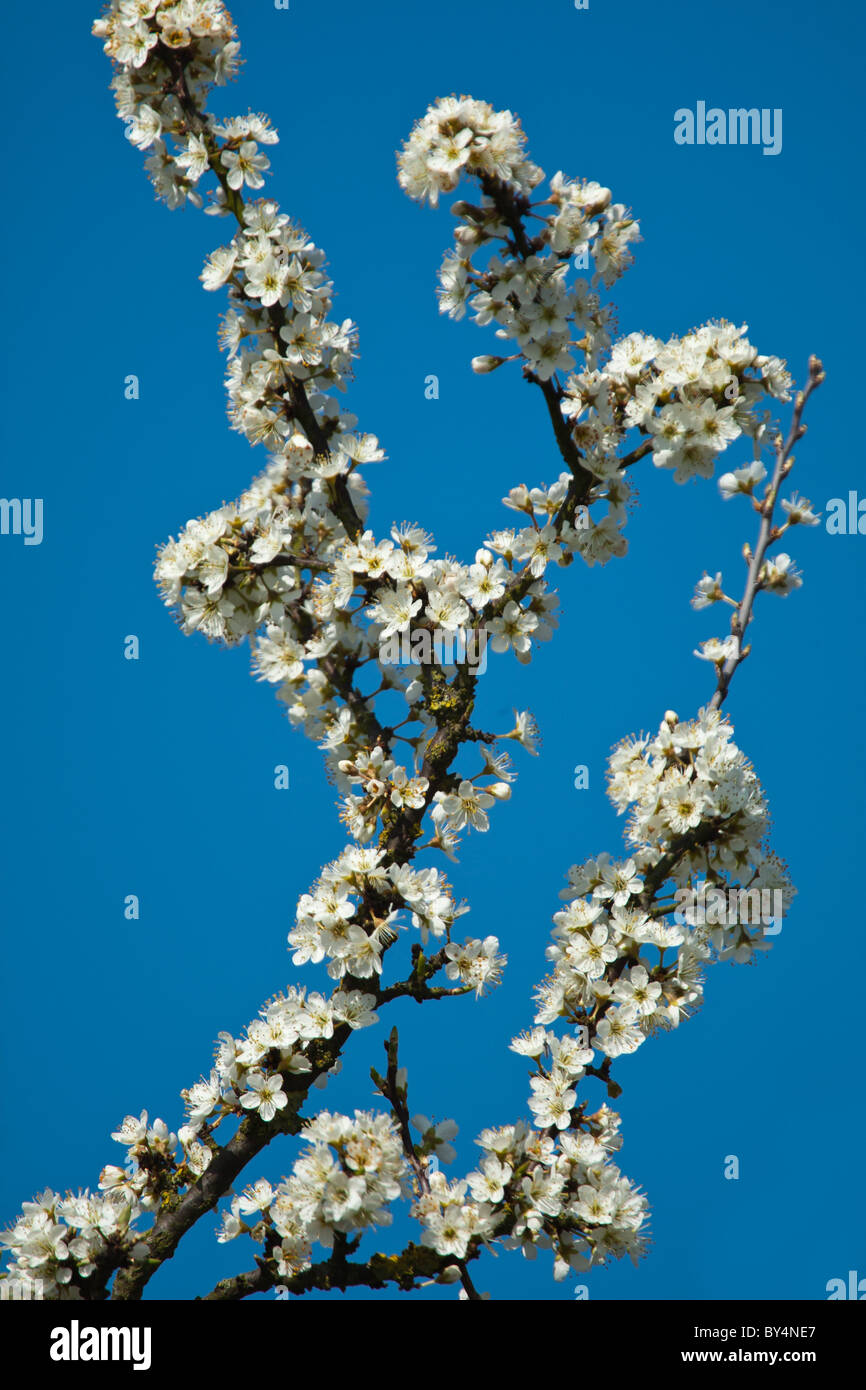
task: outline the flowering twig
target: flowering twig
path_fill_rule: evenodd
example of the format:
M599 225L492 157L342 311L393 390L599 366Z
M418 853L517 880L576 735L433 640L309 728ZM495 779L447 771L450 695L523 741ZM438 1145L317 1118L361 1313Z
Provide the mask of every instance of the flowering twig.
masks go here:
M710 701L710 708L719 709L725 701L732 678L738 667L749 655L750 646L742 646L746 631L752 619L754 602L761 585L761 575L767 551L781 535L781 530L774 525L774 512L779 499L779 489L794 465L793 449L806 432L806 426L801 423L805 406L812 393L825 379L823 364L814 356L810 358L808 378L803 390L797 393L788 434L784 441L779 437L775 442L775 464L772 476L762 500L754 499L754 506L761 518L758 538L754 550L745 547L744 554L748 564L748 575L742 599L731 619L731 632L736 650L718 665L717 687Z
M525 712L500 736L473 727L478 663L414 656L403 668L385 653L387 640L439 634L479 637L523 662L556 625L545 574L550 564L604 563L625 553L626 470L647 456L681 480L712 474L718 455L742 434L760 439L759 400L789 398L785 364L758 355L741 330L719 322L666 342L637 333L610 343L611 311L597 295L627 268L638 225L606 188L554 175L547 200L529 200L545 175L525 157L525 136L514 117L470 98L439 101L415 127L398 161L405 191L433 202L465 176L478 178L482 206L456 203L458 252L442 266L442 307L458 316L467 306L520 349L511 356L474 359L481 373L521 360L525 377L541 390L566 470L551 487L514 486L504 500L527 524L491 534L471 565L435 557L431 536L405 522L380 541L366 525L366 487L358 470L384 453L337 404L355 359L355 326L333 322L322 252L268 199L245 200L243 188L260 189L276 134L261 116L216 121L205 109L209 88L227 80L238 65L234 26L219 0L187 0L183 26L170 0L129 7L114 0L96 28L115 64L116 104L168 205L203 201L197 185L208 172L217 179L210 211L233 216L238 231L206 263L205 288L226 287L229 415L234 428L271 450L268 467L238 500L189 525L161 549L156 575L184 628L229 644L250 639L257 676L276 686L291 719L322 747L352 841L301 899L289 939L295 965L324 962L335 987L328 997L295 987L269 1001L239 1039L222 1033L211 1073L183 1092L188 1120L175 1137L162 1122L127 1116L114 1138L127 1149L127 1165L103 1170L99 1196L42 1194L5 1238L17 1268L46 1270L51 1296L105 1297L113 1273L112 1299L138 1299L154 1273L271 1139L292 1134L307 1143L287 1179L252 1183L224 1210L220 1240L248 1236L263 1249L255 1269L220 1282L208 1298L242 1298L281 1283L288 1293L354 1286L414 1288L420 1276L462 1284L462 1297L481 1299L465 1266L489 1244L555 1250L554 1277L646 1248L646 1200L610 1160L619 1145L619 1116L576 1099L585 1076L618 1093L611 1061L687 1015L700 998L700 963L762 948L761 932L726 923L717 933L663 923L659 900L703 871L711 881L791 887L762 842L767 808L752 772L714 707L689 724L668 713L655 738L619 748L611 760L611 795L621 811L631 805L630 858L618 864L605 855L572 870L549 956L554 975L540 986L536 1029L513 1046L534 1060L531 1127L522 1121L482 1133L480 1168L453 1182L426 1160L436 1152L447 1162L456 1125L409 1117L393 1031L385 1078L374 1074L392 1114L302 1114L312 1089L336 1069L349 1036L379 1021L374 1010L404 996L422 1003L496 986L505 962L495 937L455 941L454 925L465 910L436 868L413 866L421 848L452 852L462 833L487 831L491 807L510 796L509 739L535 753L535 726ZM423 1240L397 1255L352 1261L365 1231L388 1221L390 1203L410 1191ZM745 632L772 530L772 507L794 443L809 381L762 515L761 555L736 618ZM384 977L407 919L419 936L405 980ZM376 700L396 690L408 707L400 722L382 722ZM593 258L593 283L567 283L571 258ZM479 754L481 770L464 777L454 766L461 749ZM470 257L488 243L503 250L478 271ZM222 1146L213 1135L231 1121L239 1128ZM313 1261L315 1243L332 1249L329 1259ZM547 1031L561 1019L574 1034Z

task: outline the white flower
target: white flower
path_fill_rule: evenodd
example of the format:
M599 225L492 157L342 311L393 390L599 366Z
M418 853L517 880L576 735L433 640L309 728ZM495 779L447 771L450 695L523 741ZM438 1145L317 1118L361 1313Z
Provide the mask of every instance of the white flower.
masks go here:
M519 712L515 710L515 724L512 730L496 737L503 739L514 739L532 755L537 757L540 738L533 716L527 711Z
M534 1115L534 1123L541 1129L552 1127L559 1129L567 1129L571 1123L571 1110L576 1101L576 1091L569 1088L561 1092L548 1077L532 1077L530 1082L533 1092L528 1104Z
M240 190L245 184L252 189L262 188L264 181L261 171L269 169L270 163L266 156L258 153L256 141L243 141L238 150L223 150L220 156L223 166L228 170L227 181L231 189Z
M471 618L469 609L457 593L433 588L428 593L426 615L441 628L454 632Z
M390 802L396 807L408 806L415 809L419 809L424 806L426 793L429 786L428 778L418 777L409 778L405 769L401 766L395 769L391 776L391 783Z
M370 608L370 617L375 621L384 624L380 636L386 639L395 633L407 631L410 627L412 618L418 613L422 606L421 599L413 599L411 590L405 585L398 585L396 589L383 588L379 590L377 603Z
M660 982L650 980L646 969L642 966L634 966L627 974L619 978L613 988L612 997L620 1003L634 1008L640 1016L655 1013L662 986Z
M675 834L682 834L697 827L701 823L702 814L707 803L706 788L697 782L678 779L662 792L662 802L663 812Z
M615 1008L607 1012L599 1023L593 1038L593 1046L612 1058L635 1051L645 1040L645 1036L639 1028L635 1026L636 1013L632 1006Z
M751 495L756 485L766 477L767 470L759 460L747 466L722 475L718 480L719 491L726 500L740 493Z
M444 947L447 959L446 974L449 979L456 980L475 989L476 997L480 996L488 985L495 987L499 983L507 958L498 952L499 942L495 936L489 936L482 940L468 940L462 946L453 942Z
M202 1080L191 1087L184 1094L188 1107L190 1120L193 1124L197 1124L206 1119L213 1111L219 1102L220 1096L220 1083L218 1073L212 1070L208 1081Z
M510 1164L501 1162L494 1154L483 1159L478 1170L467 1175L467 1181L473 1197L476 1201L497 1204L502 1202L505 1192L505 1187L511 1178L513 1170Z
M739 639L733 634L725 639L709 639L701 643L701 650L693 653L698 657L718 664L739 655Z
M760 586L765 590L785 596L795 588L802 586L802 579L800 573L795 569L791 557L785 553L780 553L772 560L766 560L761 567L759 575Z
M782 499L781 505L783 510L788 514L788 525L800 524L813 525L819 524L820 514L813 513L811 502L795 493L790 499Z
M488 625L491 633L490 646L494 652L504 652L512 647L519 661L524 663L530 660L531 650L531 640L530 635L538 625L538 618L533 612L520 609L517 603L512 600L507 603L501 617L493 618Z
M245 1109L258 1111L260 1118L266 1122L272 1120L278 1110L284 1108L288 1102L288 1097L283 1091L283 1077L277 1073L268 1075L260 1072L252 1071L247 1073L245 1080L249 1089L240 1096L240 1103Z
M207 169L209 164L207 148L202 140L194 134L189 134L186 150L177 156L177 164L186 171L187 177L193 182L197 182Z
M700 610L723 598L723 593L721 587L721 572L717 573L714 578L705 573L704 576L698 581L695 587L695 595L691 601L691 606L696 610Z
M631 897L638 897L643 887L643 881L637 871L634 859L629 859L622 866L607 862L601 866L601 882L595 887L593 895L596 899L610 903L615 907L624 907Z
M520 531L514 553L517 558L527 561L531 572L536 578L542 576L548 564L557 559L561 552L558 540L552 523L540 529L529 527Z
M539 1057L547 1044L548 1036L546 1030L542 1027L535 1027L528 1033L519 1035L513 1039L509 1045L511 1050L530 1057Z
M455 793L444 796L439 803L451 829L458 830L467 825L481 832L489 830L489 820L485 810L493 805L495 798L474 786L470 781L462 780Z

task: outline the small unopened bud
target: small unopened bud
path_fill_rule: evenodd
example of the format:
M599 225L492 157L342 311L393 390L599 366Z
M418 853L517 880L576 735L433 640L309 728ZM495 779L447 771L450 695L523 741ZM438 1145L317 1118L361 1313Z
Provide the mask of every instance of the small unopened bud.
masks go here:
M498 800L505 800L510 799L511 793L511 788L509 784L505 782L497 782L487 786L484 791L493 796Z
M460 1269L455 1265L448 1265L442 1271L439 1277L438 1282L446 1284L452 1284L460 1280L461 1276Z
M671 710L665 711L664 720L672 729L679 722L677 713Z
M510 490L508 496L502 500L505 505L518 510L522 510L532 513L534 509L531 500L528 489L525 484L521 483Z
M483 355L472 358L471 365L473 371L479 374L483 374L491 372L495 370L504 363L507 359L499 356L489 355Z
M607 188L601 188L598 193L591 201L587 201L584 205L584 210L588 216L593 216L599 213L609 206L612 196L611 190Z

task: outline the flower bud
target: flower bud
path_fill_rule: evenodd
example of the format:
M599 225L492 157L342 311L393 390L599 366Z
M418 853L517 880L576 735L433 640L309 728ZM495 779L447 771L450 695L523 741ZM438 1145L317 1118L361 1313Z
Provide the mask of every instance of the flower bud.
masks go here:
M479 374L485 374L494 371L507 360L503 357L491 355L483 355L472 358L471 365L473 371Z
M534 510L528 489L525 484L520 484L511 489L506 497L502 499L503 503L507 506L517 510L522 510L532 514Z

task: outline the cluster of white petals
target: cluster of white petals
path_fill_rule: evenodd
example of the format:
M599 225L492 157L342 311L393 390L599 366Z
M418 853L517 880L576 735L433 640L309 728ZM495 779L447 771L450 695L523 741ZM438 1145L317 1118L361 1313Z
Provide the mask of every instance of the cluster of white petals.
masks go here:
M637 331L612 341L613 310L600 299L629 265L639 225L603 185L555 174L542 201L543 171L529 160L519 120L469 96L437 101L414 127L398 159L399 183L411 197L434 205L466 178L478 180L478 202L455 201L456 247L440 268L440 308L457 319L468 311L516 351L474 359L479 374L515 360L544 395L566 470L550 485L516 485L503 500L517 522L489 534L470 563L438 556L432 536L413 522L395 524L386 535L368 523L368 490L359 470L384 458L381 446L340 403L358 352L354 323L335 317L323 251L265 195L246 200L264 188L276 133L261 114L217 119L205 110L210 89L230 81L240 62L235 29L222 0L113 0L94 28L113 64L116 107L160 197L172 209L188 202L236 221L234 236L207 258L202 283L229 296L221 331L231 427L268 452L267 466L238 499L190 522L158 552L156 580L184 629L230 645L249 640L255 677L273 686L290 722L320 746L351 842L300 898L288 941L294 965L325 966L331 994L293 985L269 1000L240 1034L220 1033L210 1073L181 1092L187 1112L179 1130L129 1114L112 1137L127 1150L125 1163L104 1168L97 1193L38 1196L0 1238L10 1254L2 1278L40 1279L47 1298L102 1297L115 1270L126 1278L149 1259L148 1234L225 1155L214 1134L223 1124L257 1152L275 1135L298 1135L305 1145L283 1182L255 1181L229 1200L217 1238L248 1236L263 1247L258 1269L288 1281L313 1269L315 1246L353 1252L363 1232L391 1224L393 1203L406 1203L439 1280L466 1279L464 1262L497 1242L530 1258L550 1250L555 1279L646 1249L647 1200L611 1160L621 1145L619 1117L604 1103L591 1114L579 1088L599 1083L616 1096L610 1065L699 1006L707 963L751 960L779 929L762 918L675 911L679 892L703 884L727 902L771 892L787 907L794 893L784 865L768 848L769 809L753 769L713 704L689 722L667 713L655 735L624 740L609 758L608 795L627 820L625 858L604 854L571 867L547 955L553 969L538 987L534 1026L511 1043L532 1065L527 1120L482 1132L482 1160L463 1178L447 1179L437 1164L454 1160L455 1123L416 1115L411 1140L404 1071L396 1072L396 1032L382 1089L394 1114L299 1114L312 1086L325 1087L349 1035L379 1023L377 1008L402 995L422 1001L495 988L507 963L496 936L456 940L453 927L468 910L438 868L410 861L428 848L452 857L463 835L488 831L493 807L511 796L510 739L534 755L539 734L526 710L500 735L471 727L480 652L512 653L523 664L558 625L547 568L624 556L630 467L646 456L680 482L713 474L718 456L742 436L751 441L754 461L720 477L722 496L753 495L767 474L759 455L772 434L766 399L789 400L791 380L781 359L759 355L740 328L720 320L664 341ZM756 587L784 596L802 583L789 554L763 559ZM704 642L698 654L722 668L743 659L737 634ZM399 984L384 983L384 958L408 933L412 970ZM719 572L697 582L694 608L729 601ZM818 522L809 502L795 494L783 503L788 526ZM394 1279L409 1289L418 1271L395 1256ZM406 704L401 722L379 716L396 691ZM432 638L450 642L447 657L429 655ZM453 759L470 743L476 768Z
M291 1176L274 1187L260 1179L231 1201L230 1210L224 1214L218 1238L223 1242L244 1234L261 1243L270 1235L271 1254L281 1278L289 1278L310 1266L314 1243L331 1250L336 1236L392 1224L390 1205L406 1189L407 1163L395 1124L388 1116L356 1111L353 1118L324 1111L306 1124L302 1135L308 1145L293 1165Z
M571 867L562 896L569 905L556 914L553 941L547 952L554 972L539 988L536 1024L549 1025L563 1017L579 1027L589 1047L610 1058L635 1051L656 1029L674 1027L701 1002L703 966L712 960L750 961L757 950L768 950L780 924L751 907L772 898L786 912L794 893L783 864L767 847L770 813L751 764L732 741L732 726L712 708L691 721L681 721L670 711L655 737L628 738L615 749L609 761L609 796L620 814L628 812L629 858L617 861L606 854ZM726 913L719 922L699 910L675 911L677 889L691 891L701 883L733 905L744 904L746 911ZM543 1100L556 1099L545 1086Z
M495 937L458 943L451 941L451 929L458 918L470 910L466 904L455 902L450 886L437 868L414 869L410 864L385 863L384 851L349 845L337 860L326 866L310 892L300 897L295 925L288 935L295 965L327 961L328 974L333 978L374 979L382 974L382 957L408 919L426 948L429 937L444 942L448 960L447 975L479 993L498 983L506 962ZM374 926L365 929L358 921L361 900L369 902L374 895L381 912Z
M111 1245L123 1239L132 1221L144 1208L148 1197L140 1199L132 1182L121 1187L108 1185L105 1195L84 1191L62 1197L49 1190L22 1204L22 1214L9 1229L0 1234L0 1244L9 1252L2 1278L17 1282L33 1296L51 1300L77 1299L82 1296L72 1281L74 1272L85 1281L93 1274L98 1262L110 1249Z
M584 1129L540 1134L523 1122L484 1131L477 1141L484 1155L478 1167L463 1180L449 1181L439 1169L430 1175L429 1190L416 1200L412 1213L425 1224L423 1238L439 1255L465 1258L472 1242L487 1242L498 1236L506 1249L519 1249L530 1260L540 1251L553 1251L555 1280L627 1254L636 1262L645 1249L646 1199L621 1173L608 1155L620 1145L619 1118L604 1105L596 1114L586 1117Z

